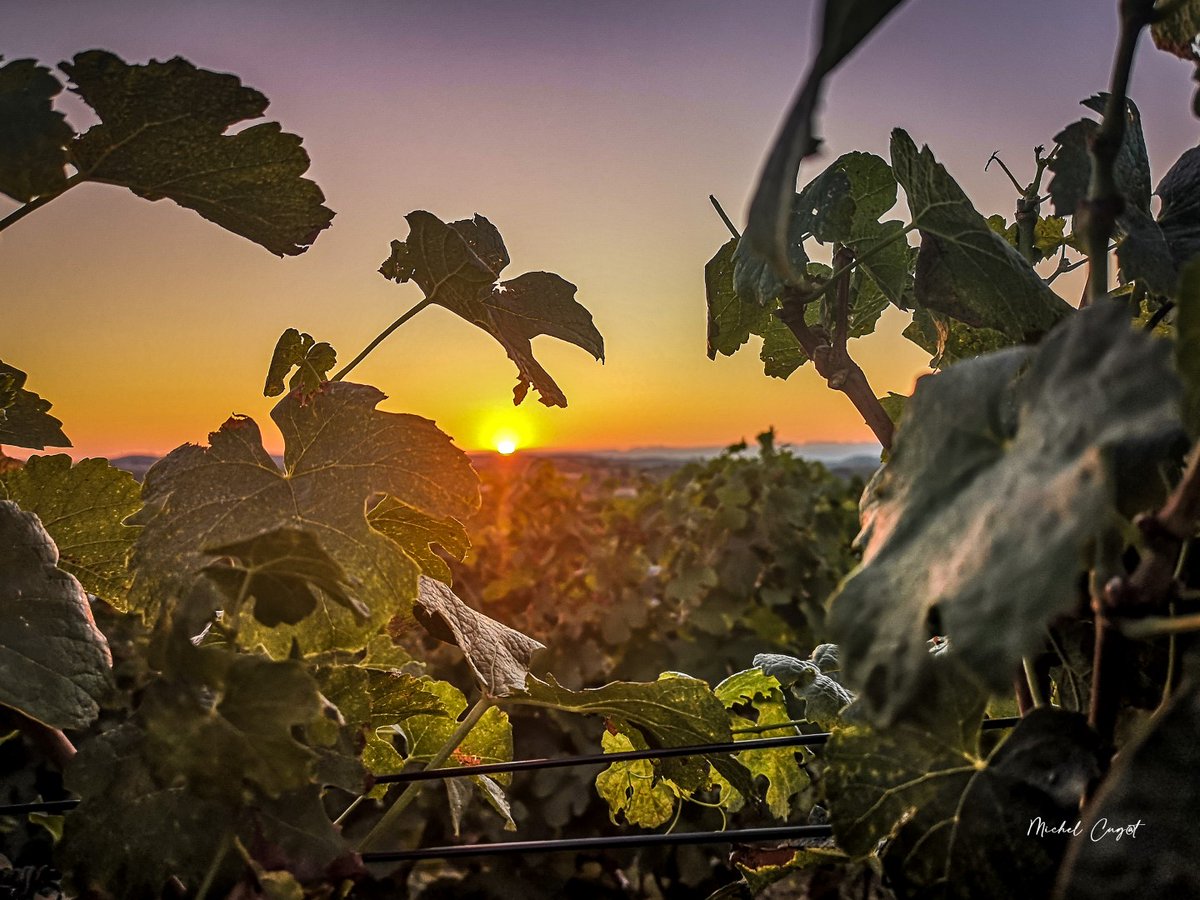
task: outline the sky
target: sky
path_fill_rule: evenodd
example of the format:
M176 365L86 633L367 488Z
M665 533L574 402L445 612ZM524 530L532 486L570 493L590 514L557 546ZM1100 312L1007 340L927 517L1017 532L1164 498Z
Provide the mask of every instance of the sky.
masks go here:
M432 417L466 449L491 447L503 432L527 446L573 449L724 445L774 426L784 441L868 441L871 435L849 402L806 366L785 382L763 376L755 339L734 358L706 359L703 266L729 235L706 199L712 192L740 224L765 151L811 54L818 4L809 0L592 0L437 0L61 2L0 0L0 55L55 64L83 50L103 47L134 63L181 55L203 68L233 72L272 100L266 116L303 137L315 178L338 216L305 255L283 260L167 201L149 203L120 188L84 184L0 234L0 358L30 373L27 386L51 400L79 456L164 452L185 441L200 442L234 411L263 423L269 449L279 449L261 386L276 338L293 326L333 344L344 362L421 295L415 286L387 283L376 271L411 210L427 209L447 221L483 213L501 230L513 259L505 277L536 270L556 272L575 284L606 340L607 362L545 336L533 348L569 398L567 410L510 402L515 368L492 338L443 309L429 308L396 332L354 374L389 394L382 408ZM930 146L984 213L1013 214L1015 192L987 158L997 150L1022 181L1032 174L1032 150L1084 113L1077 102L1106 87L1117 28L1116 0L909 0L828 82L820 123L825 155L804 165L802 183L846 150L886 153L891 129L899 125ZM1146 39L1135 65L1130 93L1141 107L1155 181L1198 139L1188 64L1155 50ZM890 310L876 334L850 344L877 393L909 392L929 357L899 336L906 316ZM1083 279L1063 277L1054 285L1075 302ZM63 106L77 128L91 122L69 99ZM0 216L16 207L0 197Z

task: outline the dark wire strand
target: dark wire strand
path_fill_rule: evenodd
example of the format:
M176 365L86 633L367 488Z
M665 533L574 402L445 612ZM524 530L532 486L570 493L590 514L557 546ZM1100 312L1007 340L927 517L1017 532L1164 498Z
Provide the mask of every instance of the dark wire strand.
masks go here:
M795 825L764 828L753 828L736 831L722 831L627 835L604 837L504 842L469 845L454 845L408 850L368 852L361 855L364 863L387 863L419 860L508 855L545 852L579 851L634 847L687 845L752 843L803 838L827 838L833 836L829 825Z
M815 746L827 743L830 733L815 733L720 743L580 756L519 760L483 765L433 769L378 776L374 779L376 784L387 784L556 768L591 765L606 765L618 762L735 752L791 746ZM0 806L0 816L13 816L37 812L46 813L66 812L76 807L79 801L74 798ZM1018 717L985 719L981 726L983 730L995 730L1013 727L1020 721Z

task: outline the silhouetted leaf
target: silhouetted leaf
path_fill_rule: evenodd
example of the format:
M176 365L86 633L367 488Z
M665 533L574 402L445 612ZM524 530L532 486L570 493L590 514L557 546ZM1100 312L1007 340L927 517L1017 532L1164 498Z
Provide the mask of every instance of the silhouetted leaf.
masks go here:
M328 373L336 364L336 354L332 346L325 342L316 342L310 335L289 327L280 337L273 353L264 387L264 396L277 396L285 391L284 380L294 367L296 371L287 384L287 389L309 395L317 391L328 378Z
M496 283L510 260L498 230L483 216L446 224L427 211L414 211L406 216L411 231L406 241L392 241L390 257L379 268L384 277L402 283L412 279L423 291L428 302L439 304L490 333L504 348L517 367L519 380L514 392L514 402L520 404L531 386L539 392L542 404L566 407L566 396L533 356L531 338L545 334L577 345L602 361L604 357L603 339L594 324L590 313L575 300L576 287L557 275L544 272L530 272L506 282Z
M543 644L469 607L445 584L422 575L414 612L418 621L437 638L460 647L474 675L487 695L491 697L505 697L524 690L530 661L535 653L544 648Z
M1180 438L1177 409L1179 387L1168 361L1169 345L1132 330L1122 304L1109 303L1089 308L1049 335L1036 351L1012 349L966 361L918 383L888 462L863 500L863 564L845 581L833 602L831 620L848 680L882 722L892 721L926 702L923 692L933 664L925 643L933 633L951 636L954 657L995 690L1006 690L1015 664L1042 643L1046 622L1077 604L1077 581L1092 541L1116 523L1120 465L1143 471L1169 452Z
M972 326L998 330L1017 340L1043 333L1072 312L1072 308L1048 287L1019 253L991 229L956 182L934 158L928 146L919 152L910 137L900 128L892 133L892 161L897 179L905 189L913 221L921 233L921 245L916 267L916 300L921 306L944 314Z
M236 123L261 117L269 102L261 93L243 86L236 76L205 71L180 58L132 66L109 52L94 50L76 55L73 62L60 65L73 81L72 90L94 109L101 121L75 140L69 156L85 180L120 185L149 200L168 198L226 229L244 237L281 256L301 254L331 222L334 213L323 205L324 195L315 183L302 177L310 165L298 136L284 133L276 122L257 124L230 135L225 132Z
M1057 216L1073 216L1079 205L1087 196L1091 173L1091 160L1088 147L1100 126L1094 119L1084 118L1070 125L1054 137L1059 149L1047 166L1054 175L1049 184L1048 189ZM1148 158L1142 130L1140 113L1133 101L1127 99L1127 116L1122 144L1114 164L1114 176L1118 189L1130 206L1148 213L1151 199L1151 178ZM1081 102L1086 108L1102 114L1109 95L1101 93Z
M205 555L220 558L201 569L222 590L229 602L224 608L231 620L237 617L242 603L253 598L253 614L262 624L272 627L282 623L295 624L313 611L319 601L314 588L364 621L371 611L351 595L352 586L338 563L327 554L310 531L288 528L283 528L218 547L205 548Z
M63 114L53 109L52 101L62 90L61 82L48 70L28 58L9 62L0 68L0 191L20 202L28 202L37 196L54 193L65 185L66 146L74 136L74 131L66 122Z
M0 378L3 384L3 391L0 395L4 401L0 406L0 446L5 444L33 449L43 449L48 446L55 447L70 447L71 443L61 429L61 422L48 414L52 404L24 388L27 374L0 361Z
M82 728L92 723L99 711L98 700L109 686L110 653L104 636L95 625L86 596L76 579L57 567L59 552L33 512L24 512L10 501L0 501L0 703L56 729Z
M357 584L357 598L372 611L367 626L358 624L347 609L325 604L321 616L311 616L293 630L275 629L271 634L289 644L294 635L306 652L337 647L362 648L367 636L394 616L407 614L416 595L419 566L396 543L371 527L365 516L366 503L380 494L392 495L433 517L466 516L478 505L477 479L465 455L429 419L375 410L384 395L372 387L341 382L329 385L306 404L289 394L271 412L284 437L285 451L282 471L263 448L258 426L251 419L234 417L211 435L209 448L185 444L152 467L145 478L144 507L136 521L146 526L134 550L135 588L141 582L143 605L156 585L187 580L209 562L203 550L238 543L285 528L311 531L325 550Z
M86 591L99 596L118 610L125 611L130 578L125 559L140 530L122 523L141 508L140 486L130 473L115 468L104 459L84 459L73 465L67 455L31 457L21 468L0 474L0 496L15 502L25 511L35 513L59 550L59 568L75 576Z
M825 76L858 46L882 20L898 6L902 0L828 0L823 6L821 43L815 59L786 116L765 163L752 201L745 236L758 254L768 260L782 278L792 274L789 262L787 237L795 187L801 161L815 151L818 141L814 133L814 118Z

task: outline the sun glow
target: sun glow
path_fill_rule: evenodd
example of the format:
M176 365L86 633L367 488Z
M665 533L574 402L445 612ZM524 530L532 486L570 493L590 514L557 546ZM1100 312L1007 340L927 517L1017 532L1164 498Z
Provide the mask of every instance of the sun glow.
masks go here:
M517 440L512 435L501 435L496 438L495 443L495 447L498 453L505 456L510 455L515 452L518 446Z

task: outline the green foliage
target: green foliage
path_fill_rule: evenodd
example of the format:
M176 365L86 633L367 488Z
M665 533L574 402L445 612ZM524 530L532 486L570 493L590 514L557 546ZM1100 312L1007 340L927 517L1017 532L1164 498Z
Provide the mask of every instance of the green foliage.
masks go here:
M1200 32L1200 4L1194 0L1181 0L1167 5L1168 9L1152 26L1151 31L1155 45L1159 48L1187 60L1196 60L1194 45Z
M58 567L58 551L36 516L9 501L0 501L0 703L53 728L85 728L98 716L100 698L108 687L111 658L104 636L97 630L84 593L76 579Z
M0 496L14 502L25 511L35 513L59 550L58 567L74 576L87 592L99 596L117 609L125 609L129 585L126 557L138 534L137 528L123 523L141 508L140 487L130 474L113 467L104 459L85 459L73 465L66 455L31 457L23 467L0 473Z
M533 386L545 406L567 406L565 395L533 355L530 339L543 333L577 345L602 362L604 355L603 340L588 311L574 299L576 286L549 272L531 272L501 283L498 277L511 260L498 230L483 216L446 224L427 211L415 211L406 216L411 231L406 241L392 241L390 257L380 266L381 275L400 284L412 279L425 293L425 302L439 304L489 333L501 344L518 369L518 382L514 390L514 403L519 404Z

